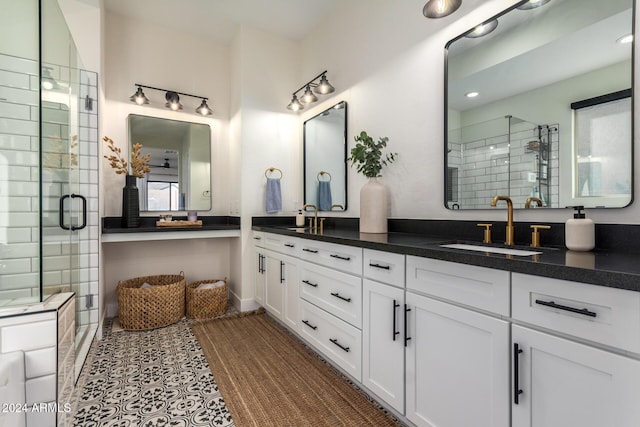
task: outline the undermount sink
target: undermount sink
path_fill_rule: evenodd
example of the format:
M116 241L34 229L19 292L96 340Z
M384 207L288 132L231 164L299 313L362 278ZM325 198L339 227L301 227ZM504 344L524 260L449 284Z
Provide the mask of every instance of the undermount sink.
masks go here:
M543 252L538 251L518 249L480 245L476 245L459 243L455 243L453 244L441 244L440 247L446 248L467 250L481 252L485 252L503 254L519 256L530 256L540 254Z

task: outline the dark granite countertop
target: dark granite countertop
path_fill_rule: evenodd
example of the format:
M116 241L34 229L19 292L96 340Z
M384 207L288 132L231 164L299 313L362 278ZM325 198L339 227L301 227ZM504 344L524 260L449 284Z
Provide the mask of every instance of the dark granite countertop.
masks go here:
M183 232L187 232L207 230L240 230L240 220L238 217L224 216L199 216L198 219L203 221L203 226L171 227L157 227L156 222L160 217L141 217L141 223L140 227L128 228L121 227L121 217L102 217L102 234L117 233L135 233L158 232L173 232L178 231ZM173 220L187 220L186 216L174 216Z
M532 248L525 246L514 246L513 249L533 250L543 252L539 255L519 256L445 248L439 245L450 243L465 243L481 245L481 240L469 241L457 237L447 238L440 233L406 232L406 224L402 227L390 227L390 229L403 229L403 231L393 231L380 235L362 234L358 232L357 224L334 224L325 228L323 234L314 234L305 229L296 231L289 225L262 223L254 220L253 230L279 234L383 251L436 259L515 272L630 290L640 292L640 252L627 250L599 249L589 252L580 252L570 251L558 246L554 247ZM494 247L505 247L494 243Z

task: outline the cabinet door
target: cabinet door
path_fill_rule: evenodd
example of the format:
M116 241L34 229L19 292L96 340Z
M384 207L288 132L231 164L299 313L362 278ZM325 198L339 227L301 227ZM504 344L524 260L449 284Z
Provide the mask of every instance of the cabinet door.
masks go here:
M535 427L563 427L570 426L593 427L611 426L622 427L640 426L640 361L632 359L527 328L514 325L512 329L513 351L513 370L512 413L514 427L530 426ZM516 394L516 389L523 391Z
M404 322L404 290L365 279L363 285L363 384L369 389L399 412L404 413Z
M284 287L284 262L279 254L273 253L269 251L264 251L264 262L266 266L266 276L265 309L278 319L282 319Z
M285 324L294 330L296 330L299 322L299 306L300 302L299 295L299 260L292 257L286 256L281 258L284 263L283 269L284 279L284 295L283 320Z
M263 252L259 250L255 250L255 266L254 264L255 283L254 296L255 300L259 305L264 306L265 295L266 267L265 257Z
M407 326L409 339L406 349L406 417L419 426L457 427L478 426L503 427L510 426L509 401L509 327L507 322L485 315L412 293L406 292L406 301L409 309Z

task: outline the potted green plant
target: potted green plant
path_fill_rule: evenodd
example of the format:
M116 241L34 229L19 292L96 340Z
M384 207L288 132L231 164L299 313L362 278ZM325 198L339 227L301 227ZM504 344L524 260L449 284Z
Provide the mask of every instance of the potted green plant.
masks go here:
M382 168L396 160L397 152L383 153L383 149L387 147L388 137L381 137L376 141L363 130L355 137L356 145L351 149L350 156L347 160L351 162L352 167L357 165L357 171L370 179L360 190L360 233L387 233L387 215L388 203L387 188L378 181Z

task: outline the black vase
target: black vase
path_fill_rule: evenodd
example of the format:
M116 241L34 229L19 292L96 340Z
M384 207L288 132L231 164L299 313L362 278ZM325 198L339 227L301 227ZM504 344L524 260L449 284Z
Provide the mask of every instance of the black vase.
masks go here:
M122 228L130 228L139 227L141 223L139 208L139 192L136 183L137 178L132 175L126 175L126 184L123 189L122 206Z

